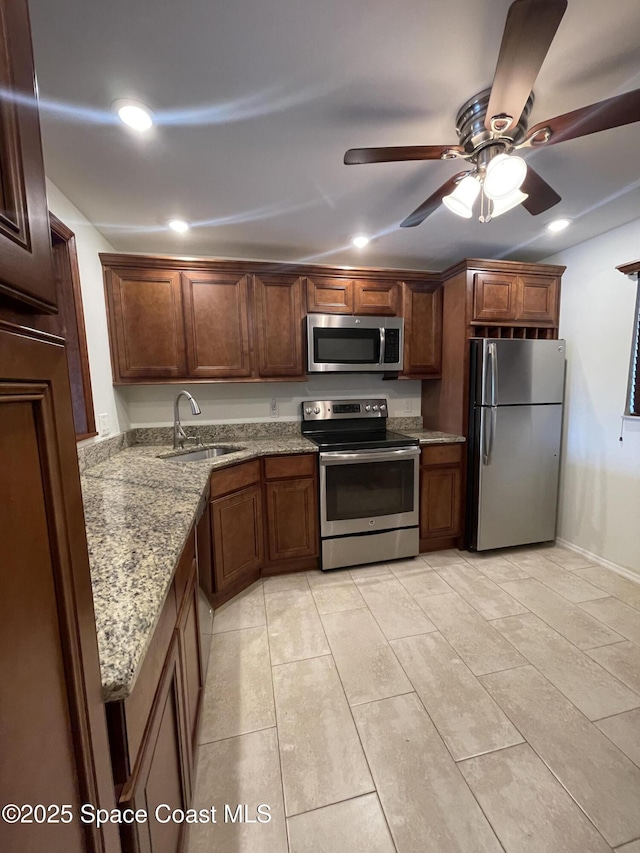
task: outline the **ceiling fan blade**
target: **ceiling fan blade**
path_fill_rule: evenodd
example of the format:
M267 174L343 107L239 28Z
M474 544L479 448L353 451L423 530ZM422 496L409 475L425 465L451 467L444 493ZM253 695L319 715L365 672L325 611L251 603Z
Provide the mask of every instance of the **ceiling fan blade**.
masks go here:
M536 172L528 165L525 180L520 188L521 192L528 194L528 198L521 204L533 216L538 215L548 210L561 201L561 198L555 190Z
M486 129L492 130L492 117L508 116L511 121L493 129L507 130L517 124L554 37L567 7L567 0L516 0L509 9L485 120Z
M640 121L640 88L553 118L545 122L541 122L530 129L525 140L535 147L539 145L552 145L557 143ZM544 131L548 129L551 134L546 141ZM542 136L537 144L534 140L537 135Z
M432 213L439 207L444 196L452 192L459 181L470 172L464 171L453 176L447 181L404 220L400 224L400 228L413 227L420 224Z
M455 145L446 146L435 145L433 146L406 146L350 149L345 153L344 161L346 165L402 161L451 159L441 156L449 151L463 154L464 150L461 146Z

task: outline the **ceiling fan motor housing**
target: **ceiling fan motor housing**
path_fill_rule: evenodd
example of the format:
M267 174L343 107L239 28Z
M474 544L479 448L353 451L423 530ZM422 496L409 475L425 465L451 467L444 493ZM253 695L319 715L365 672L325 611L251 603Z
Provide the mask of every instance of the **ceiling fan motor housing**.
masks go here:
M491 90L487 88L469 99L460 109L456 118L456 129L461 145L468 155L476 155L485 147L495 147L496 153L519 144L524 140L528 125L528 120L534 101L534 95L531 91L517 124L500 134L493 133L485 127L485 121Z

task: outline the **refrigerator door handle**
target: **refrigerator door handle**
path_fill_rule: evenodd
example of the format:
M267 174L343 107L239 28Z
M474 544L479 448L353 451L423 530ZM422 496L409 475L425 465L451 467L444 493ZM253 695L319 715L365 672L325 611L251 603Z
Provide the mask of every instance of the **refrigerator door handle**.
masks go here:
M490 358L490 369L491 383L489 404L494 408L497 404L497 394L498 374L497 351L496 344L492 342L488 346L488 354Z
M495 405L485 409L483 437L483 464L490 467L493 449L495 433L497 424L497 413L498 409Z

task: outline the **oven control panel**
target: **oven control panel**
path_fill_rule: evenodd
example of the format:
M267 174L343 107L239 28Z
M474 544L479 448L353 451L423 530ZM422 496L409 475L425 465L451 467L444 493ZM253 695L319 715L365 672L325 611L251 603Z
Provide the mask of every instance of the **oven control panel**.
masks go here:
M387 399L376 399L341 400L329 401L306 401L302 403L302 415L304 421L319 420L373 418L386 418L388 414L387 407Z

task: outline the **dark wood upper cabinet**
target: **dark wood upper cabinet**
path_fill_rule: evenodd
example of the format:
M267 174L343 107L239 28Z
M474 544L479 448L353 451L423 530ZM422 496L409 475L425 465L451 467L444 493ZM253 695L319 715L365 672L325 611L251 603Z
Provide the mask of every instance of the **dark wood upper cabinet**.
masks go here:
M0 0L0 294L39 312L56 312L56 288L53 271L45 181L38 113L36 106L35 78L27 3L23 0Z
M257 338L257 372L260 377L304 376L303 297L303 281L301 277L282 275L262 275L253 277L254 321Z
M512 324L557 326L559 310L559 276L531 274L521 275L514 273L483 272L474 274L473 321L480 322Z
M506 322L515 321L517 314L517 276L507 273L477 273L474 278L474 303L473 319L477 321L485 321L489 322L502 321Z
M519 276L519 288L516 320L529 323L557 325L559 312L559 278L555 276L533 275Z
M186 376L186 358L180 273L172 270L135 269L106 270L106 284L113 373L115 382L160 378L180 378Z
M400 286L398 282L392 281L370 281L358 279L354 283L354 308L353 313L357 315L390 316L395 316L399 313L400 301Z
M354 282L348 279L344 279L327 275L315 275L306 278L307 300L307 309L309 313L325 313L352 314L354 306Z
M223 272L187 272L182 274L184 298L187 363L188 372L191 377L204 379L237 378L249 377L252 373L249 316L249 276Z
M402 314L405 320L404 331L405 340L404 347L404 362L403 375L412 378L433 378L441 375L442 359L442 288L435 282L404 282L403 287L403 297Z

